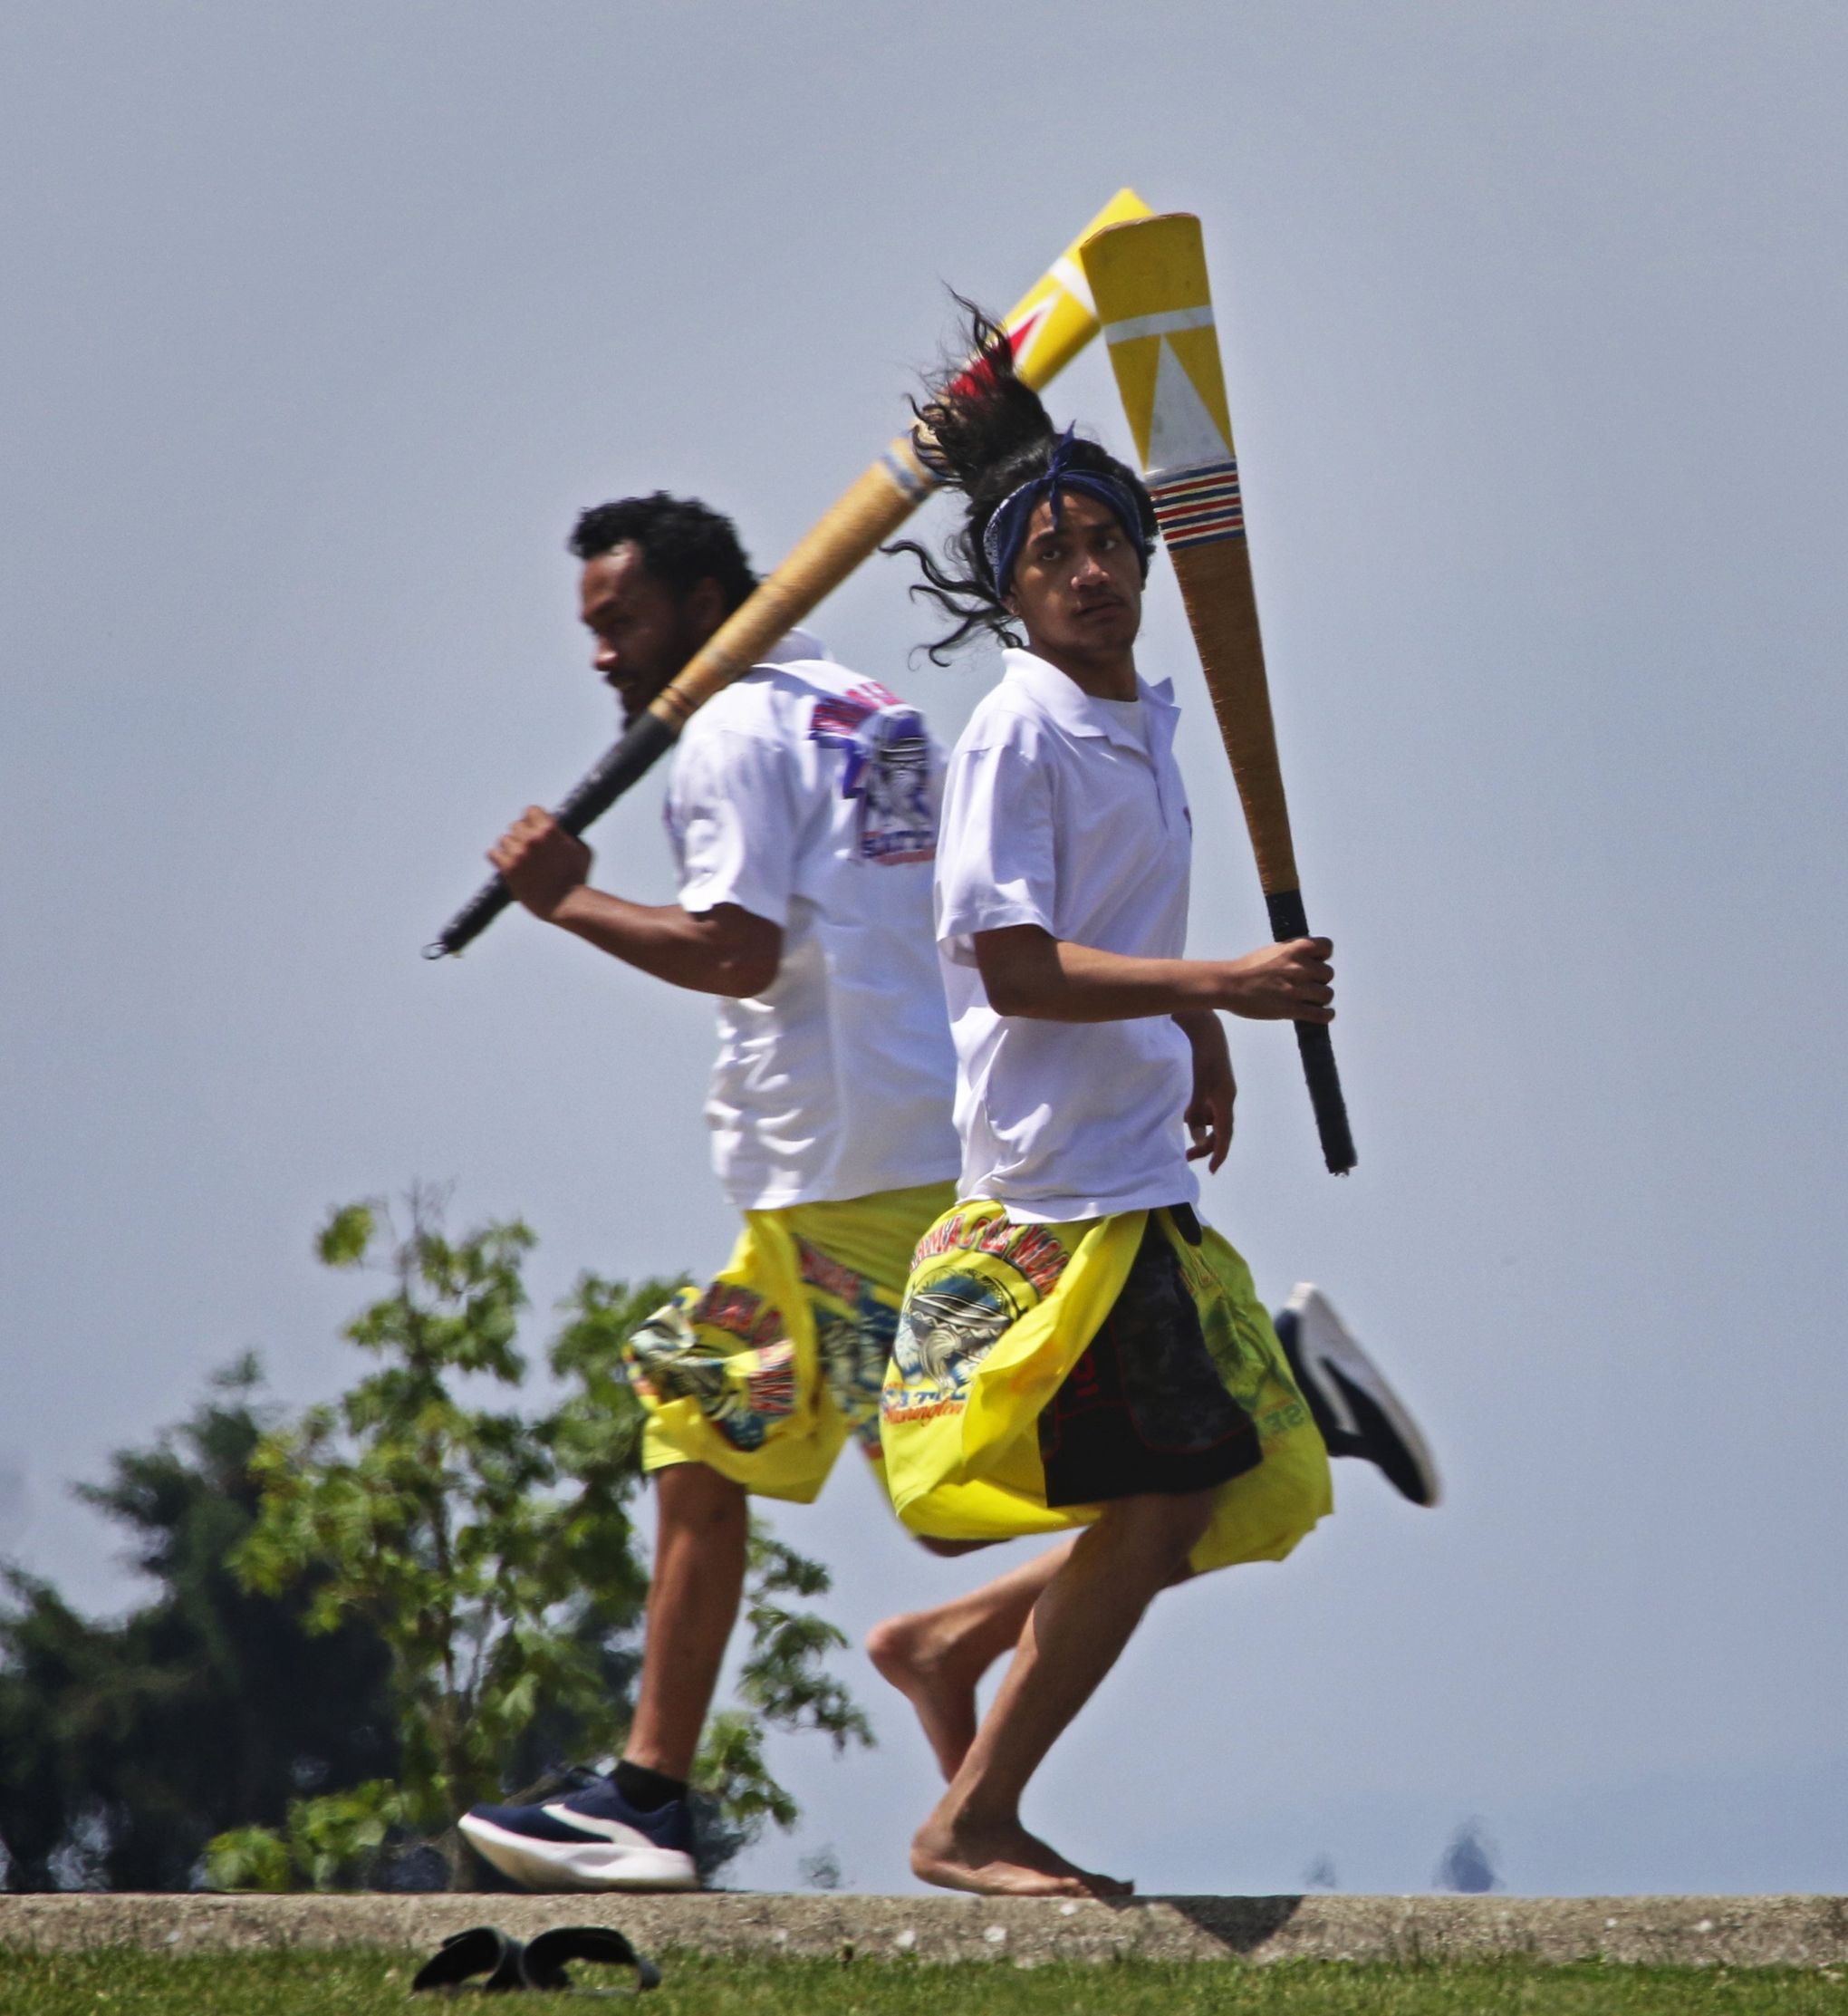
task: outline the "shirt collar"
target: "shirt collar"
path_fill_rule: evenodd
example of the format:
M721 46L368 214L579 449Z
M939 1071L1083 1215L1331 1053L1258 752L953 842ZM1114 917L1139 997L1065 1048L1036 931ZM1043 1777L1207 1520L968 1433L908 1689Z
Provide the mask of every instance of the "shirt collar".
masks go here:
M1076 736L1102 737L1118 747L1141 751L1145 746L1117 711L1121 703L1098 702L1059 669L1028 651L1009 647L1003 651L1006 680L1022 688L1064 732ZM1138 676L1139 699L1150 711L1150 723L1164 742L1171 743L1174 721L1179 712L1173 700L1171 680L1150 684Z
M819 638L806 630L798 627L792 629L754 661L757 666L780 666L805 661L831 661L831 654Z

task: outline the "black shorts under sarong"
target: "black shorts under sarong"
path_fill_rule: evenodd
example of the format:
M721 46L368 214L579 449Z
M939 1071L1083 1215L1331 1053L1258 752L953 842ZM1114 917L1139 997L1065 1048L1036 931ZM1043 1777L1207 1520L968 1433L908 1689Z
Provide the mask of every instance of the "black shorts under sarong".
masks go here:
M1208 1349L1197 1308L1158 1211L1152 1211L1124 1287L1095 1336L1038 1417L1038 1441L1049 1507L1103 1502L1139 1495L1179 1495L1213 1489L1256 1467L1262 1459L1258 1432L1250 1416L1229 1394ZM1190 1246L1200 1242L1199 1223L1189 1207L1180 1206L1167 1213Z

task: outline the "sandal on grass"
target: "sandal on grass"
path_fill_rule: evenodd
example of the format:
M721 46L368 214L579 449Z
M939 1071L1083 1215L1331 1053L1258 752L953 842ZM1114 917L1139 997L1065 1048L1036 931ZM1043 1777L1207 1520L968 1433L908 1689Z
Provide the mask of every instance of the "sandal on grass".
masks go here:
M414 1977L410 1992L438 1990L496 1992L524 1990L588 1994L639 1992L659 1985L659 1970L618 1929L594 1926L549 1928L525 1944L494 1926L482 1925L450 1934ZM634 1968L637 1979L634 1991L574 1989L564 1963L570 1960Z
M479 1991L496 1992L521 1989L526 1985L521 1969L523 1944L492 1925L479 1925L448 1935L413 1979L411 1992L459 1988L478 1974L487 1977L478 1984Z

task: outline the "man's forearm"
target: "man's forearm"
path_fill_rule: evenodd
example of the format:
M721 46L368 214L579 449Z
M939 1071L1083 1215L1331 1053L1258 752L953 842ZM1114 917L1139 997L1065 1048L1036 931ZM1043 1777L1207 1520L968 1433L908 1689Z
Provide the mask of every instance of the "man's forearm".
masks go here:
M775 950L756 943L742 945L714 912L695 915L676 905L643 905L580 884L552 910L548 921L622 961L670 984L694 990L743 998L764 992L775 979L777 967Z
M975 952L990 1006L1005 1017L1084 1023L1169 1016L1198 1044L1214 1037L1198 1018L1218 1009L1256 1019L1332 1020L1333 969L1326 962L1329 941L1304 940L1270 945L1234 960L1154 959L1119 954L1055 939L1038 925L1000 927L975 934Z
M1109 952L1039 934L1039 942L1001 961L983 960L983 973L991 1005L1002 1015L1073 1022L1097 1022L1169 1016L1186 1027L1189 1018L1210 1016L1218 995L1223 991L1222 966L1218 962L1145 958Z

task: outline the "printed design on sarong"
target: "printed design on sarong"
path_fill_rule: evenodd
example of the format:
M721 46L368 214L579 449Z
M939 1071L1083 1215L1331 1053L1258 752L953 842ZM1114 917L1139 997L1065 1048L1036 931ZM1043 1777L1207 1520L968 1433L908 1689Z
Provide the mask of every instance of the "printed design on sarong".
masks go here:
M831 1396L866 1454L875 1458L881 1456L880 1421L881 1394L898 1323L898 1308L868 1297L851 1317L817 1307L815 1314L818 1349L823 1379Z
M625 1361L632 1388L651 1407L692 1399L716 1431L739 1452L753 1453L799 1412L813 1413L814 1395L801 1389L794 1345L781 1310L766 1297L738 1281L720 1279L703 1288L687 1288L646 1320L624 1344ZM817 1373L848 1428L870 1456L880 1457L879 1402L899 1317L897 1300L870 1279L807 1240L795 1239L795 1259L806 1309L815 1327Z
M1004 1216L956 1212L940 1220L922 1238L914 1254L913 1270L921 1269L928 1260L950 1251L987 1254L1004 1260L1030 1282L1038 1299L1052 1293L1069 1259L1065 1248L1041 1225L1010 1223Z
M833 1403L867 1454L880 1456L880 1400L899 1317L896 1303L881 1297L868 1279L808 1241L797 1240L800 1276L809 1291L822 1376Z
M938 823L938 794L929 733L923 715L875 681L856 683L846 695L824 695L816 700L810 719L809 738L844 755L841 796L858 800L857 850L861 859L886 865L934 859Z
M1176 1249L1183 1279L1199 1311L1203 1339L1227 1394L1255 1423L1262 1442L1268 1443L1283 1433L1302 1425L1309 1419L1306 1405L1291 1381L1281 1351L1264 1336L1254 1315L1238 1297L1223 1292L1211 1267L1199 1250L1183 1246Z
M758 1295L736 1284L719 1282L703 1290L685 1288L628 1338L623 1348L631 1383L639 1395L659 1405L684 1398L695 1401L716 1431L741 1452L762 1447L771 1423L794 1411L794 1348L784 1335L781 1313Z
M882 1416L887 1423L913 1422L962 1410L975 1373L999 1338L1054 1288L1069 1257L1059 1242L1041 1227L1010 1225L1004 1217L957 1213L938 1222L920 1242L893 1345L893 1371L882 1396ZM930 1263L953 1255L960 1259L934 1268Z
M753 1349L761 1348L782 1336L784 1326L781 1312L756 1291L736 1283L716 1281L697 1297L691 1315L694 1323L733 1336Z
M794 1412L795 1391L793 1346L785 1341L752 1354L754 1363L745 1377L745 1387L753 1413L761 1418L781 1418Z

